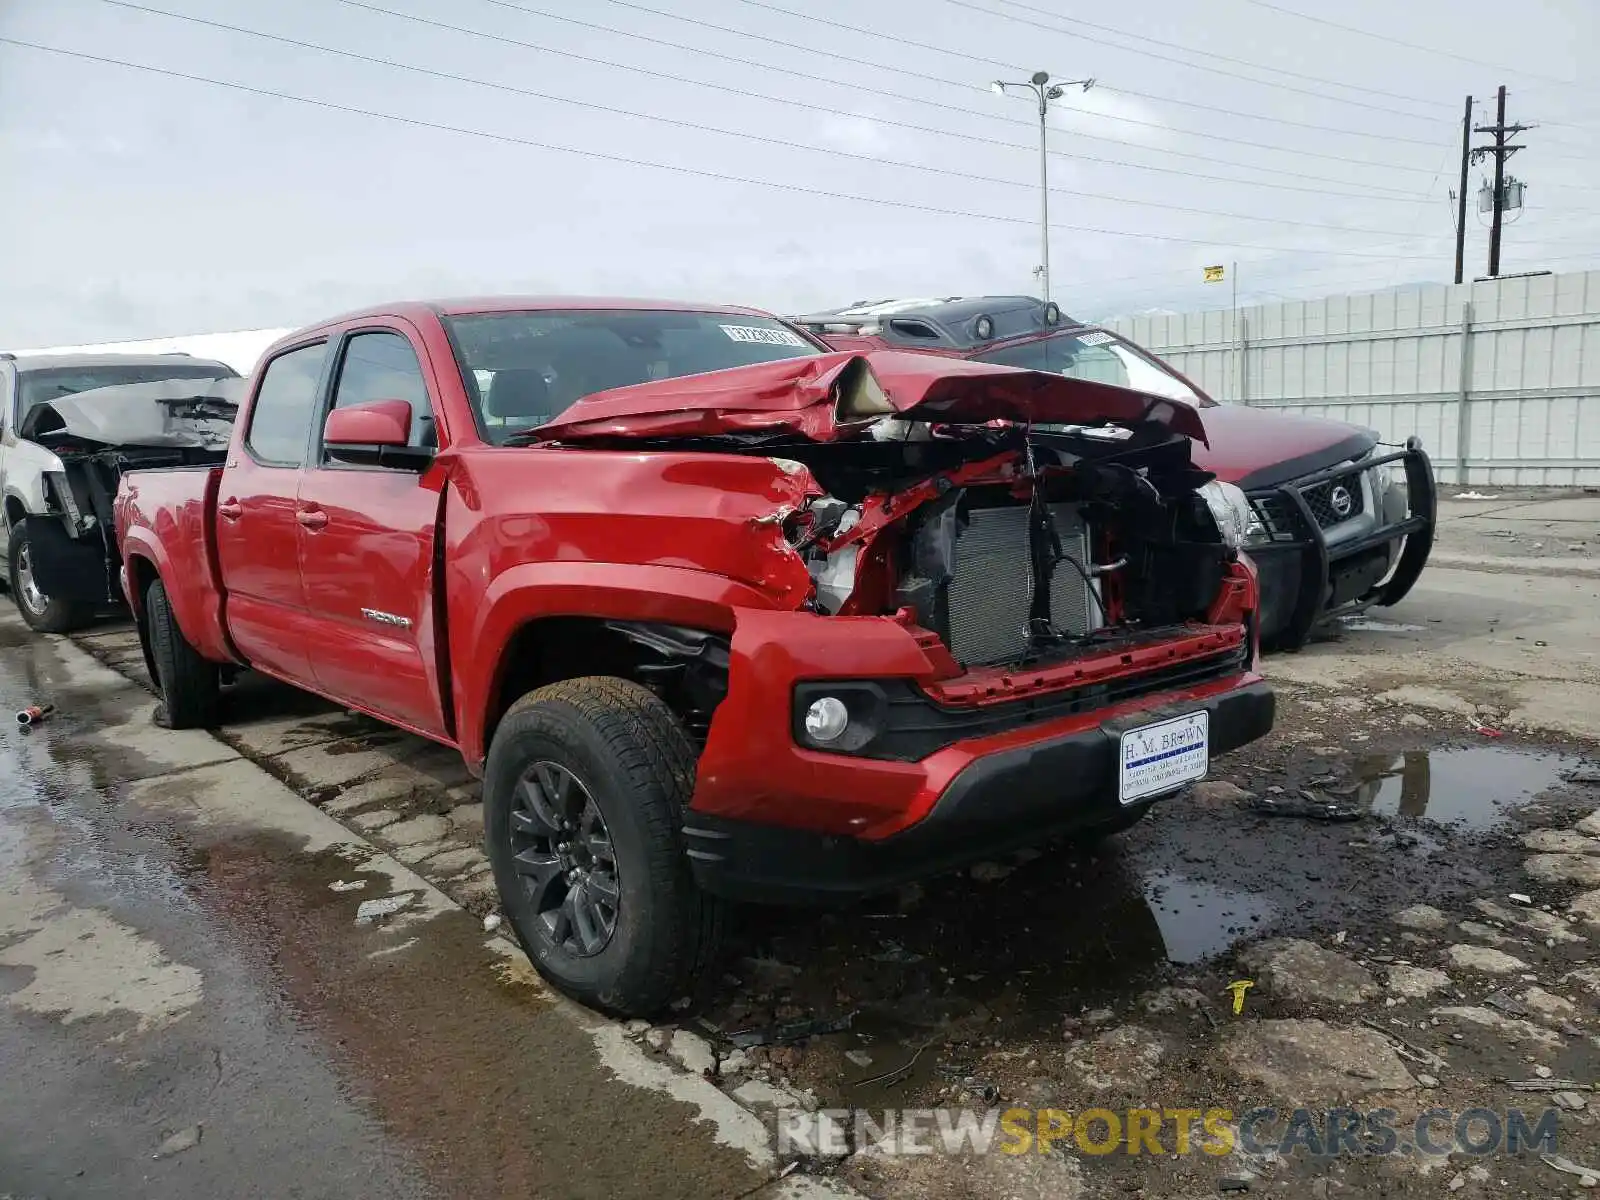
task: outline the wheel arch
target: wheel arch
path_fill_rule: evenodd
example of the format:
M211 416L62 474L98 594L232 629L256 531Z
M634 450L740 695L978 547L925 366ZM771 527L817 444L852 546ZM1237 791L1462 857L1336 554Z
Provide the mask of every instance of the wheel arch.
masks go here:
M521 564L497 576L479 597L449 595L451 613L475 611L475 619L451 626L452 689L458 704L460 745L470 765L481 767L496 725L525 682L538 686L570 675L542 676L528 661L550 645L550 634L565 629L599 641L613 663L618 656L614 636L623 636L623 663L638 665L639 648L657 639L625 636L609 626L685 630L730 639L739 609L773 608L771 597L746 584L703 571L667 565L551 561ZM604 674L591 663L576 675Z
M3 508L5 524L8 531L23 520L29 515L25 499L18 493L13 490L8 489L4 496Z
M541 686L586 676L610 676L631 680L659 695L685 727L696 747L702 744L713 712L726 694L730 633L721 630L659 621L620 620L590 615L548 615L523 622L507 641L488 690L482 718L482 745L487 748L502 718L520 697Z

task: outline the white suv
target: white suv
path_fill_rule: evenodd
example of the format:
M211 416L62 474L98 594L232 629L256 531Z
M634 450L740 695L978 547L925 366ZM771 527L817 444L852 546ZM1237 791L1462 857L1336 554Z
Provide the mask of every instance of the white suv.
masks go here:
M63 633L84 624L117 593L103 584L114 579L115 548L108 504L123 465L160 465L141 461L153 454L172 463L222 456L227 438L213 455L218 430L174 431L174 399L142 395L143 386L181 380L174 394L218 392L208 425L232 423L220 381L237 379L237 373L225 364L183 355L0 355L0 567L0 581L8 586L25 621L36 630ZM63 585L54 596L42 584L41 575Z

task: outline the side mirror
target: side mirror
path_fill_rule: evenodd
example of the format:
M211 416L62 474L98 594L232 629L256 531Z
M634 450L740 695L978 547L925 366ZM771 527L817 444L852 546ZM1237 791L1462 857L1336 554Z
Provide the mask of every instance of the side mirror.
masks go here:
M332 410L326 419L322 442L330 457L340 462L419 469L425 467L434 457L433 449L409 446L412 417L411 405L407 401L395 399L375 401Z

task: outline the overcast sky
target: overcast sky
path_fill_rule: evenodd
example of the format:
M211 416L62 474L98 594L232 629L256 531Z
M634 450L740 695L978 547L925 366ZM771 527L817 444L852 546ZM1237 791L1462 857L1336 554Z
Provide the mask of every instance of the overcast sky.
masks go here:
M150 0L143 10L105 0L0 0L0 36L376 113L369 116L0 42L0 347L300 324L384 298L509 291L646 295L751 303L786 312L891 296L1035 292L1039 254L1037 129L1028 103L991 94L994 77L1098 78L1094 90L1066 95L1050 118L1054 296L1074 314L1227 306L1227 287L1200 283L1203 264L1239 261L1241 301L1268 301L1450 277L1462 102L1508 84L1511 119L1537 124L1512 170L1528 182L1527 208L1507 233L1503 271L1599 266L1600 6L1593 0L1344 0L1145 0L1134 6L1064 0L390 0ZM1484 273L1487 237L1474 203L1469 220L1468 272ZM152 8L344 51L341 55L152 13Z

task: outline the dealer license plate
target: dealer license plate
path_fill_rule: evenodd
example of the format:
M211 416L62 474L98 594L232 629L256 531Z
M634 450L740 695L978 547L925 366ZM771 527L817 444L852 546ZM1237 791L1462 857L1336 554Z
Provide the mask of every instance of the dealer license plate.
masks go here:
M1122 734L1119 779L1119 796L1122 804L1128 804L1202 778L1206 775L1209 763L1208 742L1208 712L1199 712L1130 730Z

